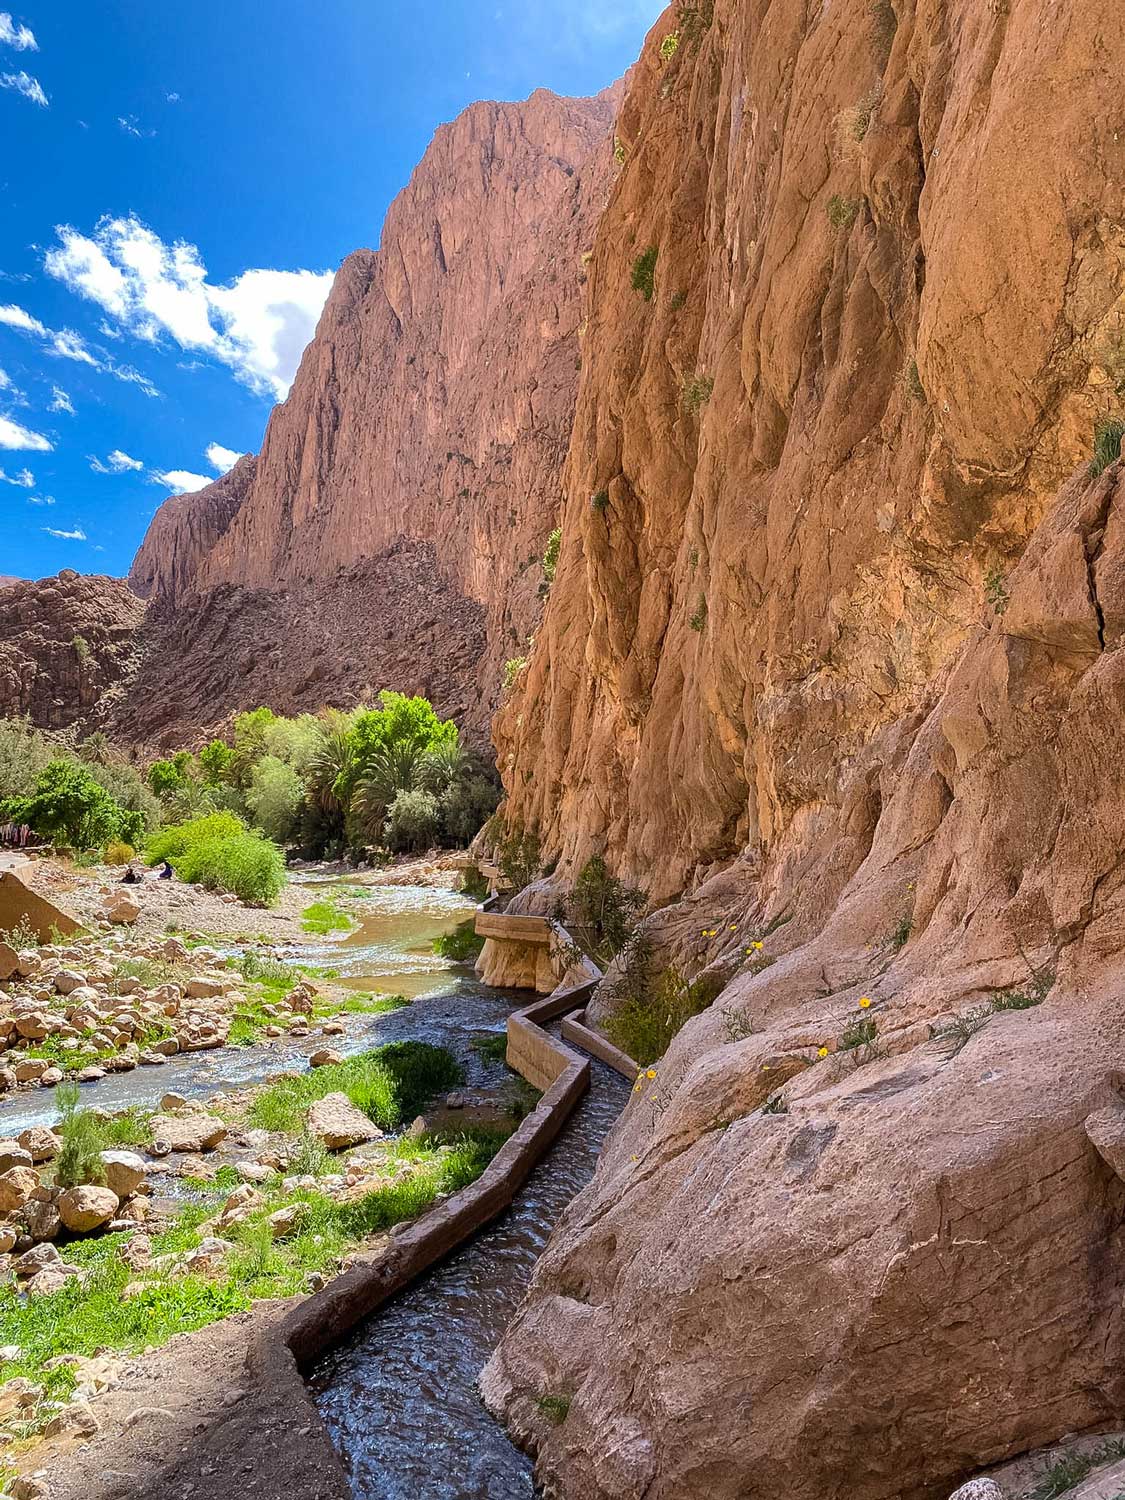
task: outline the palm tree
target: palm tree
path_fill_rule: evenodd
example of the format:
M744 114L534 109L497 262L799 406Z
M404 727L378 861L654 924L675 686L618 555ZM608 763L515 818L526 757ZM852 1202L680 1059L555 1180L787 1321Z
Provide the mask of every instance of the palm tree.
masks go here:
M356 816L369 837L379 838L388 809L400 791L413 789L420 784L420 773L424 757L415 745L408 742L398 742L381 748L366 762L351 799L351 812Z
M426 751L420 758L417 773L417 784L425 790L440 798L457 782L466 776L472 767L472 759L459 743L446 743Z
M339 813L345 810L341 796L343 785L353 767L354 753L351 737L354 715L334 709L325 709L322 715L322 742L310 759L305 773L308 791L315 804L328 814Z

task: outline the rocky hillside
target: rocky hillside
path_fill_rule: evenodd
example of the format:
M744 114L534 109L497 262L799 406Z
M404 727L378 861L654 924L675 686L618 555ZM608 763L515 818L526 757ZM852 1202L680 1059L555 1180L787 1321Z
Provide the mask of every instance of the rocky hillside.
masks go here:
M667 12L650 37L616 126L626 158L595 243L558 574L529 665L496 725L512 823L537 829L562 878L595 849L652 893L654 962L725 985L638 1088L589 1188L569 1210L484 1381L489 1402L537 1452L548 1493L595 1497L940 1500L973 1472L1065 1433L1111 1422L1124 1405L1125 1112L1116 1065L1125 924L1125 822L1121 817L1125 478L1105 438L1092 468L1094 424L1125 412L1125 132L1102 104L1125 63L1125 43L1109 0L1085 0L1048 14L1033 0L976 6L929 0L823 5L716 2ZM543 1394L566 1401L566 1420L551 1423Z
M0 718L26 716L44 728L63 729L79 721L93 722L116 703L136 671L138 656L137 634L145 608L124 581L101 576L81 576L69 569L36 583L12 579L0 595Z
M339 619L340 632L325 645L329 655L364 658L364 643L337 592L339 580L363 560L383 559L371 577L384 577L399 541L430 543L445 590L485 611L484 649L458 690L483 720L498 698L504 660L520 654L540 615L541 554L561 509L560 471L570 432L576 388L584 261L612 174L611 99L565 100L541 90L519 104L478 103L439 131L408 185L388 211L378 252L359 251L345 261L288 399L271 416L262 450L202 492L168 501L157 514L130 574L135 588L175 615L178 647L191 650L186 680L209 680L211 635L192 629L216 588L272 592L283 628L286 590L318 597L322 616ZM185 716L206 714L208 704L181 697ZM254 688L274 700L274 679L259 673ZM361 618L380 612L375 598Z

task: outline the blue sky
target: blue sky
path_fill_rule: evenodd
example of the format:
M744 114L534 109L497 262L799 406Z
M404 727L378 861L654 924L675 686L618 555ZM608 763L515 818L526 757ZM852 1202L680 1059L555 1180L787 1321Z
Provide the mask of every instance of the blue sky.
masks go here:
M0 504L0 575L40 577L64 568L124 574L154 510L168 493L195 487L259 444L272 403L284 395L339 262L351 249L377 245L385 210L425 150L435 128L476 98L522 98L540 85L565 94L594 93L625 72L662 5L656 0L511 0L492 7L459 0L400 6L365 0L191 0L190 4L143 5L140 0L38 0L29 10L0 11Z

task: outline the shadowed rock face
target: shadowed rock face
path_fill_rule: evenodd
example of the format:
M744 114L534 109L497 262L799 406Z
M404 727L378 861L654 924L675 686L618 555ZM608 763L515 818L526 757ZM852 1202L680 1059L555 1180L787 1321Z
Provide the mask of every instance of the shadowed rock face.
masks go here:
M439 131L410 182L388 211L379 251L360 250L345 260L288 398L271 416L262 451L198 494L169 500L158 512L130 573L137 590L178 613L200 612L199 598L222 586L263 591L314 587L331 613L338 570L381 556L403 539L430 543L446 589L485 612L486 643L460 693L475 700L479 720L495 706L504 659L520 654L541 612L542 552L561 507L560 473L573 415L584 265L611 174L611 98L574 101L539 91L520 104L477 103ZM362 654L362 641L347 636L346 624L338 649Z
M569 1209L483 1382L488 1402L536 1452L547 1493L593 1500L941 1500L979 1468L1118 1416L1123 1402L1125 1188L1116 1171L1125 1113L1117 1051L1124 929L1125 465L1088 475L1091 425L1115 407L1111 350L1125 312L1125 134L1098 114L1125 45L1103 0L1073 6L1055 30L1031 0L973 8L932 0L888 7L716 2L713 21L661 68L655 51L673 16L654 29L617 126L627 158L597 237L559 570L527 673L495 725L513 820L537 826L564 874L595 848L669 904L648 920L660 964L726 980L717 1002L686 1025L625 1111L590 1186ZM630 289L632 260L657 245L653 300ZM567 1420L554 1427L537 1406L544 1392L570 1397ZM864 1019L874 1039L848 1047Z
M11 579L0 595L0 718L28 716L41 727L62 729L87 718L97 707L113 702L131 678L137 662L137 632L145 609L123 580L62 570L57 576L34 582Z

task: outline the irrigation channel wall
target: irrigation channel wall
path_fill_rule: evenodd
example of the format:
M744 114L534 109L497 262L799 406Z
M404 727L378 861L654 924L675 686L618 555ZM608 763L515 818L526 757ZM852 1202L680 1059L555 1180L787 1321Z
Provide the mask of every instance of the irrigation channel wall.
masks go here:
M247 1354L248 1373L287 1405L293 1429L302 1428L304 1441L322 1447L321 1463L344 1479L344 1471L302 1378L323 1354L380 1307L505 1210L548 1151L589 1086L590 1062L543 1029L547 1023L583 1010L602 974L590 963L597 977L538 1001L508 1016L508 1063L543 1093L535 1109L526 1117L476 1181L401 1230L392 1232L392 1246L378 1259L352 1267L258 1335ZM632 1080L637 1065L579 1022L563 1020L577 1042ZM570 944L569 934L556 923L540 919L561 944Z

